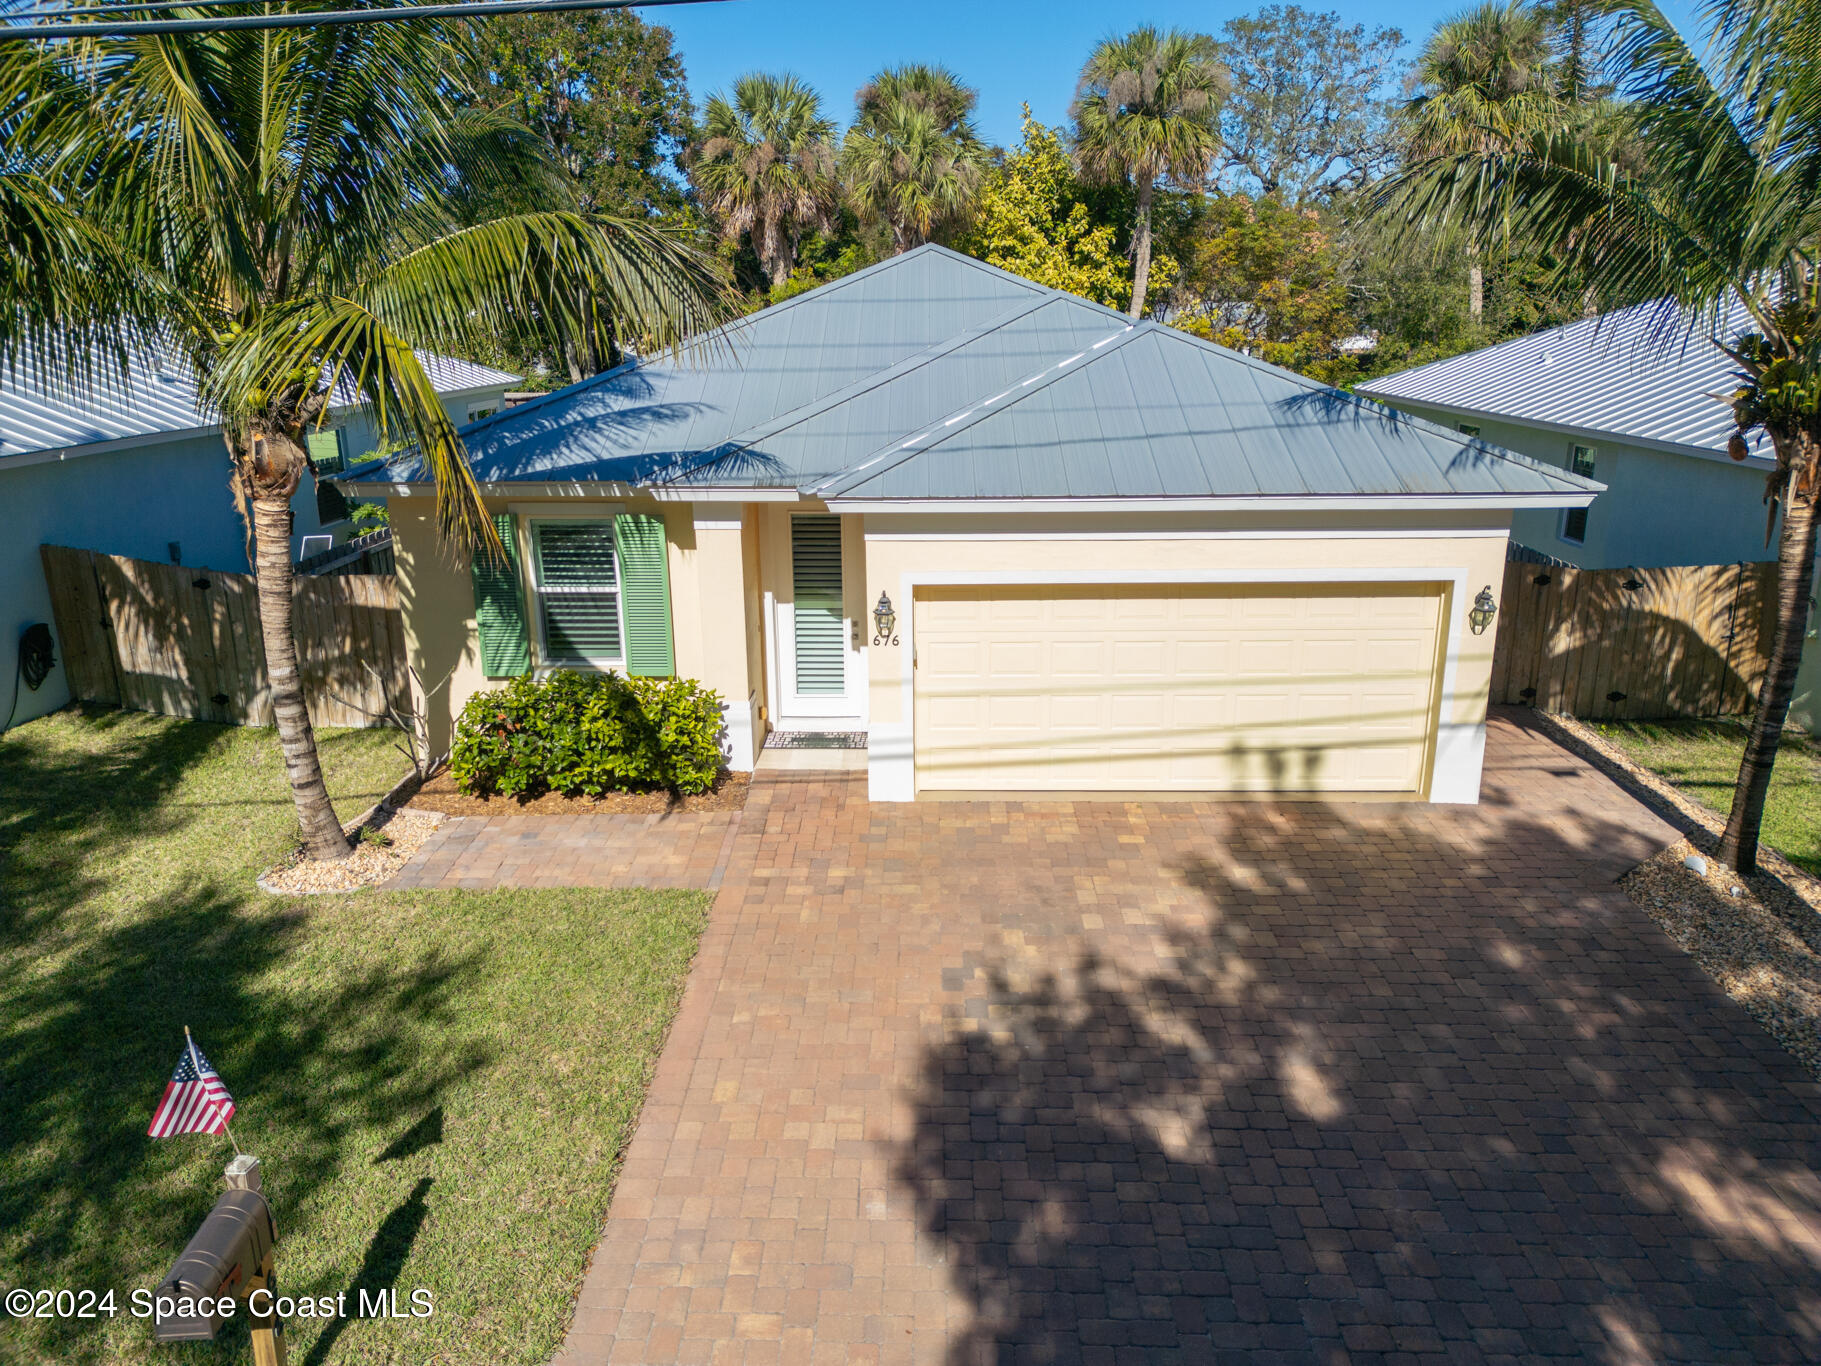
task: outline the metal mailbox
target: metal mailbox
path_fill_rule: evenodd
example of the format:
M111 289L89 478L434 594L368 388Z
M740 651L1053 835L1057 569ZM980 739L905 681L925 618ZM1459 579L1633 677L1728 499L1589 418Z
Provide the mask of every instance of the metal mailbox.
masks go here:
M241 1299L248 1293L249 1283L269 1272L276 1234L274 1221L263 1194L251 1189L231 1189L223 1193L154 1293L160 1300ZM153 1326L159 1342L212 1340L225 1317L217 1314L161 1317Z

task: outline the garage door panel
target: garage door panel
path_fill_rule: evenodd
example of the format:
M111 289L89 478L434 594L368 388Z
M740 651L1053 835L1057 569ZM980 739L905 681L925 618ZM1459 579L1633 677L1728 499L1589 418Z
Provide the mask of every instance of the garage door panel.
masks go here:
M1435 585L1229 586L924 590L916 597L918 785L925 790L1417 791L1423 784L1432 731L1441 598Z

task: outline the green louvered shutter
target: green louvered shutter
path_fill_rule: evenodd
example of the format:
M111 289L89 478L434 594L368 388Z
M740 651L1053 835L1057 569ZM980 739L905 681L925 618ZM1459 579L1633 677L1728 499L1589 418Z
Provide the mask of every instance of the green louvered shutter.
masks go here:
M477 552L471 559L470 565L483 671L488 678L518 677L530 671L530 651L519 581L519 556L514 519L510 514L497 514L494 522L507 553L506 566Z
M799 515L792 517L793 611L796 690L799 695L841 695L845 690L844 664L846 647L843 598L841 529L838 515Z
M622 611L626 632L625 655L629 676L666 677L675 673L667 563L667 547L663 519L644 515L622 515L615 519L622 598Z

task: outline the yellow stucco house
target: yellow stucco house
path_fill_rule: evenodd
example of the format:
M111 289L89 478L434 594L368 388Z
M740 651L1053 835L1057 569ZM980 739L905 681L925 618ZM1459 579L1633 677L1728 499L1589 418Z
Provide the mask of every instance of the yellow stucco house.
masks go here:
M423 700L439 749L468 695L528 670L571 666L695 677L725 698L728 762L744 771L780 731L862 735L874 800L1009 794L1321 793L1470 803L1478 799L1495 604L1514 510L1587 506L1602 486L1154 324L1126 317L930 245L755 314L680 355L640 360L465 428L473 468L513 557L509 571L463 564L439 547L430 486L410 459L360 476L351 490L390 499L411 661L437 693Z

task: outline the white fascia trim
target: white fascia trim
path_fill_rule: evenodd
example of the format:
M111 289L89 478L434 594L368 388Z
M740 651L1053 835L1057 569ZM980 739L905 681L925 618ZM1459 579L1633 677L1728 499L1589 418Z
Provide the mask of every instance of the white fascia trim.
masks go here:
M865 532L867 542L906 542L951 541L961 539L1018 542L1264 540L1301 539L1342 540L1373 539L1508 539L1510 533L1502 528L1333 529L1307 528L1272 530L1192 529L1097 531L1054 531L1032 532L985 530L969 532Z
M1044 513L1202 511L1386 511L1475 510L1586 507L1595 499L1596 493L1579 491L1528 495L1346 496L1322 497L1262 496L1153 498L851 499L829 497L826 504L831 512L866 514L946 513Z
M791 503L804 501L804 496L797 488L683 487L661 487L640 490L660 502L766 502Z
M1439 701L1437 735L1427 801L1438 804L1475 804L1479 801L1485 742L1485 719L1466 724L1454 720L1460 654L1465 641L1467 607L1472 600L1467 567L1219 569L1213 570L1171 569L1112 573L1091 571L905 571L900 578L901 595L897 602L900 636L914 663L902 669L900 687L901 722L869 726L869 799L877 801L907 801L915 799L914 679L916 589L921 586L1057 586L1174 584L1435 583L1448 586L1445 656Z
M70 446L32 450L9 455L0 453L0 474L10 469L60 462L83 457L187 440L221 432L218 423L185 429L165 430Z
M1503 423L1582 440L1594 445L1613 443L1726 464L1743 463L1745 467L1765 471L1776 468L1774 456L1750 455L1745 462L1733 462L1725 452L1626 432L1591 428L1491 410L1486 410L1430 399L1377 393L1361 388L1359 392L1376 402L1420 418L1424 415L1401 406L1407 404L1457 417Z

